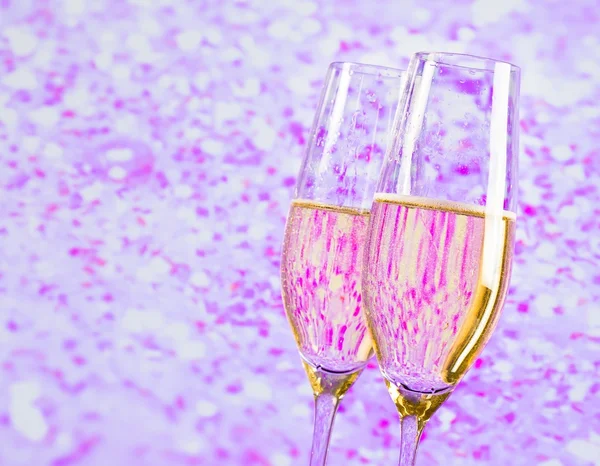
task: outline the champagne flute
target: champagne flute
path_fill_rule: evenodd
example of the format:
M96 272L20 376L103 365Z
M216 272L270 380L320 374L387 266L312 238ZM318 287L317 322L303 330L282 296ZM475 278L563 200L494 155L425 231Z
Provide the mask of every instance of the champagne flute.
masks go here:
M309 140L286 225L281 267L282 293L285 310L293 331L303 364L314 393L315 407L313 442L310 462L311 466L321 466L325 464L331 429L340 400L358 377L373 354L372 343L361 308L361 270L369 213L400 94L403 72L394 69L353 63L332 63L329 68Z
M414 465L418 442L425 423L448 397L485 346L495 327L506 296L511 272L516 216L518 141L518 113L520 69L509 63L465 55L440 53L419 53L412 56L392 133L393 142L386 157L372 207L363 271L363 295L366 315L381 371L401 419L401 466Z

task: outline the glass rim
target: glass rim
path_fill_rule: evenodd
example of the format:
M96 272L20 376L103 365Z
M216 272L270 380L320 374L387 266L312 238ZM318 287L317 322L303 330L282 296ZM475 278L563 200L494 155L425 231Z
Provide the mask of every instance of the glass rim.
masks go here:
M379 65L345 61L337 61L330 63L329 69L343 70L347 68L356 73L359 73L373 75L379 75L388 78L401 78L404 73L406 73L407 70Z
M468 54L448 52L418 52L414 54L415 58L423 61L427 60L446 65L451 66L476 70L487 71L494 71L494 65L497 63L503 63L509 65L512 71L520 72L522 68L508 61Z

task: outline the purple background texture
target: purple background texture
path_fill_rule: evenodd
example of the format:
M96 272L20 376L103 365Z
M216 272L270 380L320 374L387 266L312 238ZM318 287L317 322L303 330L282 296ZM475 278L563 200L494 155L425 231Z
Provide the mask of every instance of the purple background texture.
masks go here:
M279 260L284 223L326 67L333 60L355 61L405 68L412 52L427 50L462 52L508 60L522 66L520 193L515 267L508 301L494 337L467 377L426 428L417 465L583 466L600 465L600 237L599 233L600 137L600 20L597 1L483 0L373 2L369 1L0 0L0 466L110 466L209 465L287 466L307 464L312 426L312 396L280 303ZM399 430L395 410L373 361L343 402L332 439L329 465L393 465L398 460Z

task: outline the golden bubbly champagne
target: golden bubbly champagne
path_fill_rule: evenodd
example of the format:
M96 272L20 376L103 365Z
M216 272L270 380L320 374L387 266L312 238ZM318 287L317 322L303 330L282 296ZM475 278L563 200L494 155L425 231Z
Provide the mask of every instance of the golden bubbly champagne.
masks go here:
M369 218L368 211L322 204L304 200L295 200L292 204L286 227L282 259L282 289L284 305L313 388L318 393L321 389L315 371L323 370L334 373L357 373L347 383L351 384L372 354L372 343L361 307L361 275L364 249Z
M429 418L468 370L491 336L507 293L512 261L516 214L502 210L495 212L480 206L408 196L377 193L371 214L371 228L366 253L363 285L366 311L379 363L391 394L402 414L415 415L423 422Z

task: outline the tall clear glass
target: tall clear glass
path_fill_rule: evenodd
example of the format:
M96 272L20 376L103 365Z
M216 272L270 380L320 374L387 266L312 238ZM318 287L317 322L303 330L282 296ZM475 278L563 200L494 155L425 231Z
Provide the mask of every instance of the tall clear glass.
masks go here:
M485 58L445 53L418 53L412 57L392 132L393 141L387 154L372 208L363 269L363 293L366 314L380 368L401 419L401 466L414 465L418 441L425 423L452 392L487 343L495 327L505 299L511 273L516 215L517 172L519 123L518 118L520 71L515 65Z
M354 63L333 63L329 68L309 139L307 152L298 178L295 196L290 209L286 226L281 267L282 293L285 308L307 374L315 396L314 434L310 465L317 466L325 464L331 429L340 400L357 378L373 354L372 343L361 307L361 270L370 210L401 89L402 72L398 70Z

